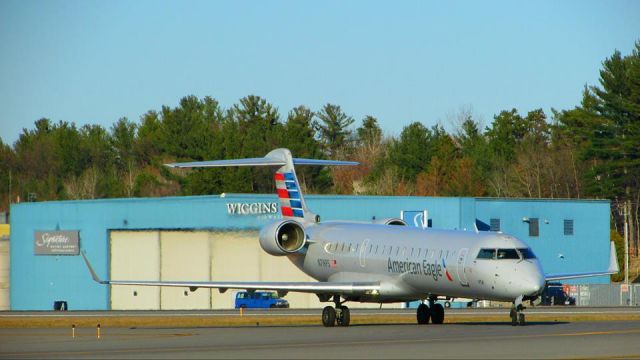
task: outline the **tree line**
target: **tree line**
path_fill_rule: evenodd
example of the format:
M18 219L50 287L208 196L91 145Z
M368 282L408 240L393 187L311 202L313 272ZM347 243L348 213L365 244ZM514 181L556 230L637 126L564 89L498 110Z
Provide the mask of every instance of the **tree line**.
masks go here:
M306 192L375 195L468 196L543 198L596 198L612 200L612 227L620 234L626 218L633 249L637 253L640 234L639 212L640 194L640 41L629 54L624 56L617 50L603 62L598 85L584 86L581 104L569 110L552 110L549 115L540 108L521 115L515 108L500 111L488 126L483 126L471 111L462 110L455 116L453 130L448 133L440 123L428 128L420 122L408 123L397 137L384 135L375 117L367 116L357 121L336 104L327 104L318 110L301 105L284 114L262 97L251 95L225 109L212 97L185 96L174 109L167 106L145 112L137 123L123 117L108 128L91 124L80 126L67 121L36 120L33 129L24 129L13 146L0 142L0 211L7 211L10 202L100 198L214 194L225 192L274 192L268 169L232 168L173 170L162 165L170 162L233 158L260 157L276 147L288 147L296 157L358 160L361 166L332 168L300 167L299 176Z

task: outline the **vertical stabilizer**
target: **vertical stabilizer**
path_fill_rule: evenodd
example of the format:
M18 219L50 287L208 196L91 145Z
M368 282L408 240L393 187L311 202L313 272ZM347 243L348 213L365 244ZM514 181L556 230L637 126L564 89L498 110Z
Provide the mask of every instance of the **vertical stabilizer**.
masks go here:
M310 222L316 222L316 215L309 211L305 203L303 194L295 171L294 162L291 154L288 149L276 149L264 156L267 158L277 159L283 161L284 165L279 168L274 175L274 178L281 209L282 216Z
M264 158L255 158L193 162L175 163L165 165L176 168L215 167L238 166L278 166L274 178L283 217L295 219L299 221L310 222L318 222L317 215L309 210L306 205L295 170L294 165L311 165L315 166L336 165L358 165L357 162L313 159L293 158L290 151L285 148L279 148L269 152Z

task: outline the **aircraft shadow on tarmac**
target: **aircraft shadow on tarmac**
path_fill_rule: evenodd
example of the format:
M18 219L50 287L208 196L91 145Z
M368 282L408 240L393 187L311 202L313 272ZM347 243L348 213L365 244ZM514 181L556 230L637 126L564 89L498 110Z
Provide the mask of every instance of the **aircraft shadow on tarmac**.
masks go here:
M512 326L511 322L506 321L504 322L470 322L448 323L437 325L424 325L401 323L386 323L382 324L378 323L368 324L351 324L350 327L354 327L385 326L418 326L428 328L437 328L443 326L452 326L456 325L463 326ZM527 322L525 326L549 326L567 324L570 322L562 321L533 321ZM304 325L307 326L314 326L312 325Z
M504 322L470 322L448 323L437 325L423 325L403 323L390 323L352 324L348 327L381 327L402 326L413 327L417 326L427 328L439 328L443 326L497 326L512 326L511 322L506 321ZM264 325L257 323L254 325L230 326L199 326L187 327L193 329L203 329L226 328L235 328L239 329L244 328L281 328L285 327L298 328L310 328L321 327L321 325L311 324L307 324L293 325L289 324L285 325ZM531 321L526 323L524 326L550 326L568 324L571 322L563 321ZM143 329L147 330L158 329L164 329L175 328L173 327L128 327L131 329ZM332 328L341 328L339 325Z

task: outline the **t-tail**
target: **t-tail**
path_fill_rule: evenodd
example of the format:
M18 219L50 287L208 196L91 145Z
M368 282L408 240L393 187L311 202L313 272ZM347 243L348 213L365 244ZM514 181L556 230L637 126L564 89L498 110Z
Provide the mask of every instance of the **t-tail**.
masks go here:
M265 157L259 158L251 158L227 160L221 160L194 162L189 162L166 164L166 166L177 168L216 167L239 166L265 166L278 167L275 173L274 178L282 214L286 218L292 218L301 220L305 222L318 222L317 215L309 210L306 205L304 198L295 170L295 165L313 165L317 166L334 165L357 165L360 163L348 161L322 160L316 159L293 158L290 151L284 148L281 148L270 151Z

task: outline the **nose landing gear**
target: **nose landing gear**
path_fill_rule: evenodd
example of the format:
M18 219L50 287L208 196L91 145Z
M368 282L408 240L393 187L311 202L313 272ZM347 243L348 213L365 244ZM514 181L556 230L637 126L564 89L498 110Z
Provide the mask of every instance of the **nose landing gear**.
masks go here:
M525 318L525 314L522 312L525 308L522 303L523 296L519 296L514 302L511 308L510 313L511 323L513 327L518 325L523 326L526 324Z

